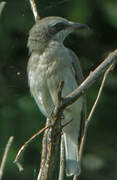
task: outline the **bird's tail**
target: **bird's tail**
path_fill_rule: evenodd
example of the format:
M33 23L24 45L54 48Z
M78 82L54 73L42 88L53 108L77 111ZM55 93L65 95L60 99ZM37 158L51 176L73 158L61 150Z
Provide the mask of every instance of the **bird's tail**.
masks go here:
M77 176L79 175L81 170L80 169L80 163L78 155L78 147L79 143L78 140L80 135L81 121L82 102L82 99L79 99L79 100L67 108L65 109L64 114L63 124L70 123L65 126L64 126L63 130L63 134L65 149L66 168L66 175L68 176L77 175ZM71 123L70 121L71 119Z
M80 174L80 164L78 156L78 138L75 138L74 134L75 136L74 132L73 132L74 140L70 137L72 136L68 136L70 135L64 132L63 134L64 138L65 149L66 169L66 174L67 176L78 175Z

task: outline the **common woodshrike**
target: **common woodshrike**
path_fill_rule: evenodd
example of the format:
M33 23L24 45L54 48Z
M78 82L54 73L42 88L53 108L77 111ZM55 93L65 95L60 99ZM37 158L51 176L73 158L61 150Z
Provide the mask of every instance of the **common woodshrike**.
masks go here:
M86 25L72 22L60 17L47 17L40 20L34 25L30 31L28 41L28 45L31 56L30 56L28 64L28 77L31 94L32 94L39 108L44 115L48 117L51 111L51 108L55 106L56 100L57 88L60 82L64 81L64 85L62 93L62 97L66 96L79 86L83 80L83 77L79 61L75 53L71 50L65 47L63 43L64 39L72 32L81 29L86 28ZM72 120L68 125L63 128L63 135L65 147L66 169L66 175L69 176L75 175L79 175L80 171L80 166L78 154L78 150L81 136L83 130L83 126L85 118L85 97L81 96L76 102L69 106L64 110L63 115L62 123L64 124Z

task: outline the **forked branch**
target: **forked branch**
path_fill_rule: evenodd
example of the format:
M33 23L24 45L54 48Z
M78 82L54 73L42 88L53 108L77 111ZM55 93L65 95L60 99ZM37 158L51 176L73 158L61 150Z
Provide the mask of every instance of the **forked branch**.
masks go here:
M58 143L57 144L58 139L53 139L53 135L56 138L59 132L59 139L60 137L60 126L58 126L58 122L60 122L60 118L62 113L65 108L76 101L80 96L86 92L86 91L100 76L101 75L107 70L106 75L112 67L115 62L117 62L117 50L113 51L115 52L110 53L108 57L92 72L80 86L69 95L66 98L62 99L58 96L60 98L61 102L59 105L57 104L54 110L54 114L51 118L51 122L55 122L49 133L49 139L50 137L51 146L49 143L49 146L46 146L46 150L47 148L45 159L43 159L44 164L45 164L47 163L48 159L47 157L49 157L50 166L51 166L51 162L53 162L52 165L52 172L50 168L50 172L49 170L49 165L48 168L44 165L43 168L41 165L41 173L43 170L43 177L39 172L38 180L48 180L52 179L52 174L55 167L55 153L54 151L50 151L54 148L54 150L58 148L57 147ZM85 132L83 138L82 136L81 148L79 153L82 154L82 151L87 127L89 121L89 117L85 125ZM75 175L74 180L78 178ZM46 134L45 132L46 138L48 133ZM45 166L46 168L47 171L45 171ZM103 80L102 84L104 82ZM104 78L105 80L105 75ZM48 174L45 173L47 172ZM102 86L101 87L102 89ZM91 116L90 117L91 119Z
M46 120L48 125L50 124L50 121L53 122L53 126L46 130L44 134L43 141L43 148L42 155L41 166L39 174L37 180L48 180L52 179L52 177L55 167L56 152L58 148L58 143L60 139L61 133L61 131L60 118L65 108L73 103L82 95L86 92L86 91L99 77L101 75L108 69L110 65L116 63L117 61L117 50L116 50L109 54L109 56L85 79L81 85L66 97L63 100L60 96L61 96L61 93L58 93L58 97L59 97L60 101L58 101L55 107L54 112L51 118ZM36 22L39 18L38 16L37 9L32 5L34 4L34 0L33 1L30 0L30 1L35 19ZM81 147L82 147L79 152L81 154L80 157L82 155L82 151L85 137L85 132L81 143ZM88 125L89 119L92 117L88 117L90 118L86 121ZM87 131L87 127L86 125L86 129ZM32 2L33 2L33 4L31 3ZM76 178L78 177L73 177Z
M90 74L82 83L82 84L71 93L65 98L62 106L60 107L63 108L64 108L68 106L74 102L82 95L83 95L86 90L90 87L91 87L92 84L106 71L111 64L115 64L117 61L117 50L114 50L114 51L110 53L106 59L93 71Z
M83 159L82 158L83 148L85 141L86 136L89 123L91 120L93 114L95 110L100 97L102 93L102 91L104 87L105 81L107 77L107 76L112 69L113 68L113 64L112 63L106 71L105 71L102 82L101 81L101 85L99 89L98 94L92 108L91 109L90 113L89 113L88 117L85 122L85 124L84 131L82 136L80 145L79 150L79 160ZM78 180L78 178L79 177L75 176L74 175L73 180Z

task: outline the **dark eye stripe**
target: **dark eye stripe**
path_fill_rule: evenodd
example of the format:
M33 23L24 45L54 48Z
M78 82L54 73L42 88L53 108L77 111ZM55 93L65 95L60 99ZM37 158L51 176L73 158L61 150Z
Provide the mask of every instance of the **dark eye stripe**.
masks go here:
M58 23L57 23L54 25L50 27L50 31L53 35L54 34L58 32L67 28L68 26L69 25L61 22L60 22Z
M58 31L59 31L66 28L68 25L67 25L63 23L58 23L53 27Z

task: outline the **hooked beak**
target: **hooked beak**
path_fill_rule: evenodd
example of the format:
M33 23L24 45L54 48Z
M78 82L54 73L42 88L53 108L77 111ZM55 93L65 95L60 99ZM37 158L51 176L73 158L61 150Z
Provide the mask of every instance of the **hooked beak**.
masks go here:
M89 27L85 24L76 23L70 22L70 29L74 30L85 29L89 29Z

